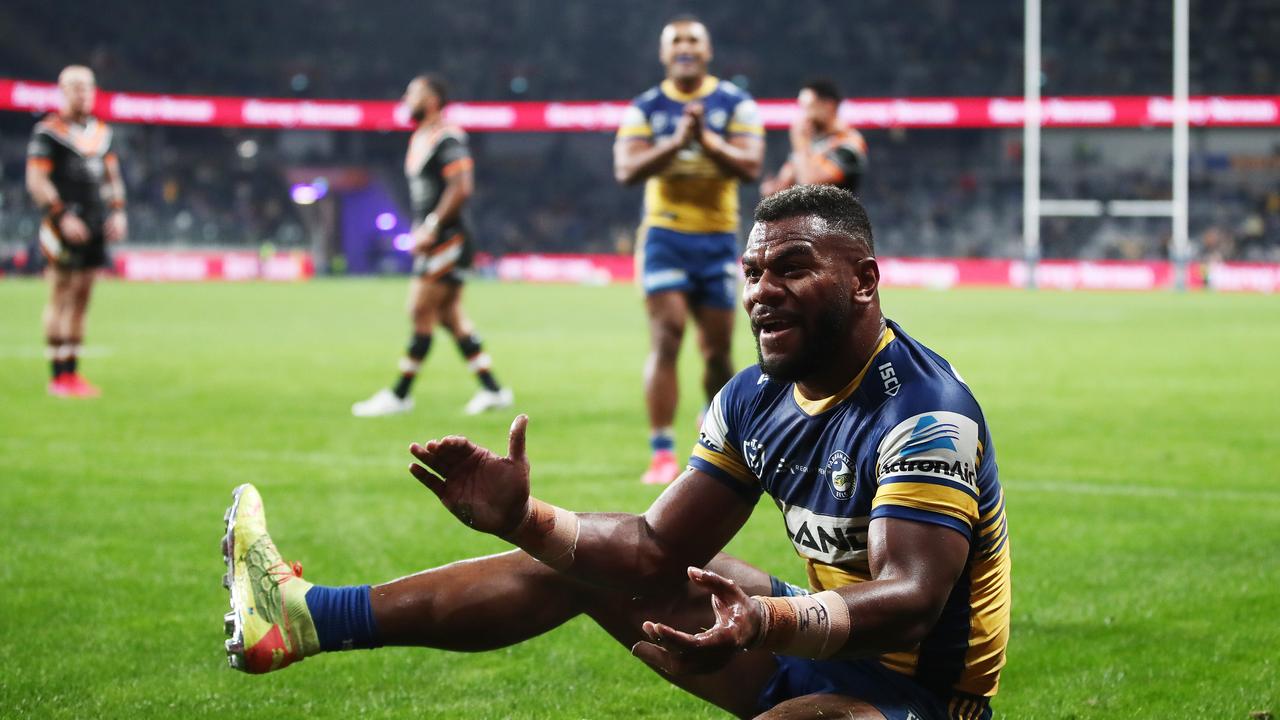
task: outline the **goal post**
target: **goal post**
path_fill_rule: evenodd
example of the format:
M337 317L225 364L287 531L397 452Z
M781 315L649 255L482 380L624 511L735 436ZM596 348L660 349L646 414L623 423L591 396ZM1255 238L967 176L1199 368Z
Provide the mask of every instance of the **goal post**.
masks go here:
M1169 217L1172 221L1170 259L1174 265L1175 289L1184 290L1186 286L1186 271L1190 256L1188 229L1189 143L1189 0L1173 0L1173 68L1172 183L1171 201L1075 199L1042 199L1040 193L1042 108L1041 99L1041 0L1025 0L1024 57L1023 192L1023 256L1027 265L1026 282L1028 289L1036 288L1037 267L1041 256L1040 223L1042 217Z

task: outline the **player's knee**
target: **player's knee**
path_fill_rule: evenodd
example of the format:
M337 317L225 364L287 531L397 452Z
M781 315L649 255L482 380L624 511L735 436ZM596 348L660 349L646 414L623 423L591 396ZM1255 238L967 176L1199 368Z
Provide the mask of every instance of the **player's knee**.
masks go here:
M732 373L732 364L730 348L726 346L714 346L709 344L702 347L702 354L705 364L710 371L714 371L721 374L728 372Z
M676 323L654 322L651 331L651 350L660 362L669 363L674 363L678 356L683 336L683 327Z
M434 326L439 318L435 308L430 304L424 301L416 300L409 306L409 316L415 327L420 331L430 331Z

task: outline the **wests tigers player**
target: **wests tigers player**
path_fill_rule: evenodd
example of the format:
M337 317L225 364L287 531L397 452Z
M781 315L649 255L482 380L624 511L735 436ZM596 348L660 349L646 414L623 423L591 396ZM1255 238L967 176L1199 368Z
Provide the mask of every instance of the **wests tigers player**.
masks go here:
M392 386L351 407L357 417L381 416L412 410L411 387L431 346L434 327L438 322L449 331L481 386L463 410L470 415L513 405L512 390L500 386L490 369L490 360L472 323L462 308L463 270L470 266L473 249L463 209L474 189L473 164L465 131L444 121L443 110L447 102L447 89L442 79L426 73L411 80L402 98L417 126L411 138L404 165L416 224L412 234L415 259L408 303L413 327L411 339L400 365L400 373Z
M126 236L125 189L110 127L92 115L97 90L93 72L87 67L76 65L65 67L57 78L63 106L36 123L28 148L26 186L34 202L46 214L40 228L40 246L48 262L49 299L42 315L52 376L47 392L58 397L96 397L100 391L81 377L78 366L87 312L97 270L107 265L106 242L118 242Z

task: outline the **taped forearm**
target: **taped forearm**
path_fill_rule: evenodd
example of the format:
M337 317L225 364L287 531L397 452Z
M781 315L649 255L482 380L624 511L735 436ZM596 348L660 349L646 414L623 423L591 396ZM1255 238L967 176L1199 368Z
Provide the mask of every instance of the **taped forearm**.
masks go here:
M753 596L761 611L762 622L755 646L782 655L822 659L830 657L843 648L848 640L851 626L848 605L838 593L829 590L811 595L792 597L775 597Z
M580 521L575 513L531 497L526 517L504 539L521 548L531 556L553 568L563 571L571 567L574 561L580 532Z

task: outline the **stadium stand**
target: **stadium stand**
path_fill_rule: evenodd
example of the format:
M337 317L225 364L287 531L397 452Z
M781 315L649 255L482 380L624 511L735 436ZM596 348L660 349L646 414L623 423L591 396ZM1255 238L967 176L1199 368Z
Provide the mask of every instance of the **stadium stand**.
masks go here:
M428 23L400 23L406 6L369 3L357 14L337 0L312 0L266 5L239 0L152 16L143 5L126 4L113 13L82 13L73 25L55 21L66 9L31 0L16 0L0 7L0 26L33 28L0 47L0 65L10 77L50 80L67 59L59 47L91 47L84 60L97 69L104 87L136 91L298 97L396 98L410 74L429 63L451 80L455 97L479 100L618 100L660 76L652 40L662 17L691 9L703 17L718 42L713 71L747 86L756 97L790 97L801 80L820 73L834 76L852 97L1020 95L1022 82L1020 18L999 3L923 2L937 22L919 23L894 0L874 0L853 6L814 4L796 18L792 2L756 2L747 18L736 5L708 2L621 3L610 13L593 13L576 4L514 5L486 0L433 6ZM288 169L301 166L365 166L383 175L392 190L404 140L399 133L313 133L302 142L286 133L122 126L134 242L140 244L305 247L305 222L289 199ZM918 256L1017 257L1021 221L1019 140L1014 131L866 131L872 159L863 194L881 233L883 252ZM477 134L473 141L479 181L473 210L481 249L494 254L521 251L615 252L629 250L639 198L611 183L609 165L611 137L604 133L505 136ZM1045 93L1063 94L1163 94L1169 91L1169 34L1149 31L1170 24L1168 2L1141 0L1118 11L1107 4L1045 3ZM1202 151L1193 158L1191 236L1206 258L1280 260L1280 152L1265 146L1242 169L1239 153ZM1193 3L1191 93L1256 94L1273 92L1280 60L1280 7L1254 0ZM1120 165L1086 139L1062 158L1046 157L1044 197L1166 198L1169 186L1168 151L1139 166ZM1045 257L1164 258L1168 221L1127 219L1045 220ZM31 238L38 218L22 190L22 158L31 116L0 115L0 243ZM785 152L785 132L770 135L768 167L776 167ZM306 46L289 40L295 23L310 18ZM261 148L251 159L236 153L246 139ZM756 188L747 187L742 207L754 206ZM803 45L806 55L768 50ZM67 32L55 43L41 32Z

